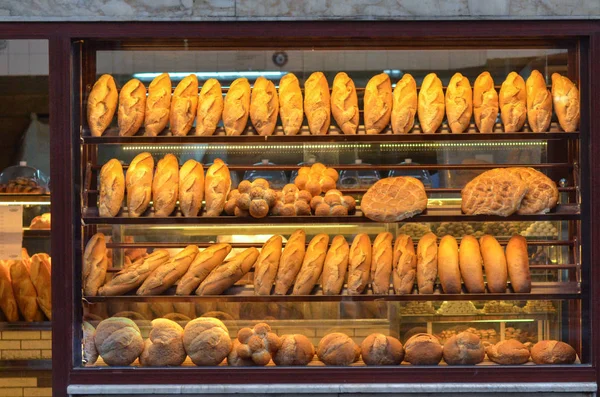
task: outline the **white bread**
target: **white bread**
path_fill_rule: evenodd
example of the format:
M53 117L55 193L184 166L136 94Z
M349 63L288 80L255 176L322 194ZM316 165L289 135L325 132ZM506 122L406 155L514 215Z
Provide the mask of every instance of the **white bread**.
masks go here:
M445 100L447 120L449 127L452 133L462 133L469 127L473 108L473 95L469 79L459 73L455 73L452 77L447 87Z
M261 76L257 78L252 89L250 108L250 116L252 123L259 135L264 136L272 135L276 126L279 109L279 104L277 92L275 86L272 81L268 80Z
M520 132L525 122L527 112L526 101L526 90L525 83L522 77L515 72L511 72L503 83L500 90L499 97L499 102L502 120L505 132Z
M193 217L199 214L204 196L204 190L205 186L203 165L193 159L188 159L180 169L179 180L179 206L183 215L187 217Z
M498 96L494 86L494 82L489 72L485 71L478 76L474 84L473 101L473 110L475 123L480 133L490 133L494 131L494 129L499 109Z
M394 134L410 133L414 125L415 116L417 112L418 105L417 88L416 83L412 75L406 73L397 83L393 93L393 103L391 117L391 125Z
M414 287L416 277L417 265L417 256L415 252L414 245L411 237L401 233L397 238L394 245L392 279L395 293L399 295L411 294Z
M149 333L148 339L145 342L143 351L140 357L140 364L144 366L179 366L184 362L187 356L183 343L183 328L176 322L163 318L159 318L152 321L152 328Z
M390 287L390 278L392 269L393 257L393 248L392 246L393 238L392 234L388 232L378 234L374 241L372 249L371 278L372 289L374 294L388 294Z
M154 176L152 186L152 192L154 212L156 216L169 216L175 209L178 198L179 180L179 166L178 159L172 154L166 154L157 164L156 170Z
M171 133L175 136L184 136L188 134L196 117L198 101L198 80L196 74L191 74L180 81L173 93L170 112L170 127Z
M508 275L506 257L503 249L495 238L489 235L485 235L480 238L480 245L484 266L488 290L491 293L502 293L506 292L507 280Z
M304 110L307 118L308 124L311 134L316 135L323 135L328 133L330 124L330 95L328 83L323 73L319 72L313 72L305 82L304 103Z
M212 78L205 81L199 95L197 113L195 135L213 135L221 118L224 105L224 101L221 86L218 80Z
M111 366L126 366L132 364L141 354L143 350L144 344L139 328L133 321L128 318L118 317L113 317L101 321L96 328L95 339L96 348L105 363Z
M438 249L438 273L443 292L447 294L456 294L461 293L461 275L459 265L459 254L457 241L452 235L446 235L440 241Z
M369 282L372 254L371 240L367 234L362 233L356 235L351 246L349 254L348 281L348 293L351 295L358 295L362 294Z
M304 115L303 108L303 103L302 92L297 78L293 73L288 73L281 78L278 90L280 115L285 136L286 135L297 135L302 125Z
M358 99L355 86L353 81L345 72L340 72L334 78L331 96L331 111L336 122L343 133L348 135L355 134L358 128L359 118Z
M155 136L161 133L165 128L169 120L171 100L171 91L172 87L170 78L168 73L163 73L153 79L148 88L148 96L146 100L146 105L144 123L145 130L143 135L150 136Z
M282 252L282 244L283 238L279 235L274 235L266 241L262 248L258 259L255 264L254 277L254 292L258 295L270 295L272 287L276 277Z
M481 255L479 244L476 238L470 235L462 236L459 252L459 264L461 275L468 293L485 293L485 286L483 278L483 259Z
M437 255L438 251L437 242L437 236L430 232L422 236L417 246L417 281L419 294L433 294L438 271Z
M223 121L226 133L229 136L241 135L244 131L246 127L250 108L250 84L246 78L238 78L232 82L226 95L224 100L223 115Z
M322 284L323 294L328 295L337 295L341 293L344 283L345 276L347 272L349 259L349 245L344 236L339 235L334 237L326 256L324 264L322 279Z
M540 72L536 70L533 70L526 82L526 90L527 116L530 129L534 132L546 132L550 124L552 115L552 96L550 92L546 87L546 81Z
M154 169L154 159L150 153L144 152L139 154L133 159L128 168L126 174L127 204L129 217L138 217L144 213L149 206L152 194L152 185Z
M115 82L112 76L104 74L96 81L89 95L87 105L87 117L90 130L92 136L101 136L110 125L112 121L117 108L118 94Z
M295 295L309 295L320 276L321 276L329 242L329 236L326 234L317 234L311 241L308 246L299 272L296 278L292 294Z
M386 73L381 73L371 78L367 84L364 96L364 121L367 134L378 134L389 125L393 103L391 82L389 77Z
M119 94L118 116L119 136L132 136L136 134L144 122L144 118L146 101L146 89L143 83L136 79L132 79L123 86Z
M223 211L224 206L231 187L231 176L228 167L222 160L217 158L214 162L208 169L206 173L204 194L205 196L205 216L219 216Z
M529 265L529 256L527 250L527 241L523 236L517 235L513 235L506 246L506 258L508 274L512 287L515 293L527 293L531 292L531 279Z
M557 115L558 120L561 127L565 132L576 132L579 125L580 117L580 100L579 91L575 84L568 78L557 73L553 73L552 78L552 93L554 109Z
M435 73L429 73L424 79L421 85L418 98L418 116L422 132L425 133L435 133L443 121L445 110L443 89L441 81Z
M119 212L123 203L125 192L125 181L123 169L121 163L116 159L110 159L101 169L99 179L100 193L98 205L98 209L100 217L115 217Z
M298 229L289 237L281 256L280 263L275 282L274 295L285 295L292 285L302 265L306 250L306 235L303 229Z

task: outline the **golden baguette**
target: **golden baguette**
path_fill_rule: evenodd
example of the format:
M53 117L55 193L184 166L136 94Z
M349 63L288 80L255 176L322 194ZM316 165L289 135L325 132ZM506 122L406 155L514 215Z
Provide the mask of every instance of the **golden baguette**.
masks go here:
M337 295L341 293L344 283L348 267L349 257L349 245L344 236L338 235L333 239L325 259L322 278L323 295Z
M121 89L119 96L118 116L119 136L132 136L136 134L144 122L144 118L146 101L146 88L143 83L136 79L132 79L125 84Z
M168 216L174 211L178 198L179 174L179 164L177 158L171 154L167 154L158 162L153 180L152 189L153 204L154 210L156 216Z
M437 262L438 260L438 275L443 292L447 294L458 294L462 292L461 277L459 262L459 253L457 241L452 235L446 235L441 240L439 244Z
M51 276L51 259L49 255L44 253L37 253L31 259L30 277L37 293L37 301L38 305L42 311L49 320L52 320L52 295L51 291L52 287Z
M459 250L459 265L461 273L467 292L472 293L485 293L485 286L483 276L483 259L481 255L479 243L476 238L470 235L467 235L462 237Z
M146 295L159 295L176 283L186 272L198 253L198 247L195 245L188 246L166 262L154 269L150 275L145 280L139 288L136 294L141 296Z
M289 238L282 253L275 283L274 295L285 295L292 285L302 265L306 250L305 244L306 242L306 236L304 230L298 229Z
M330 124L330 94L327 80L323 73L319 72L313 72L305 82L304 103L304 109L307 119L310 133L314 135L324 135L328 133Z
M481 133L493 133L499 109L498 95L495 89L493 79L487 71L480 74L477 78L474 84L473 99L473 106L474 120L478 130Z
M445 110L443 89L441 81L435 73L429 73L424 79L421 86L418 97L418 117L422 132L425 133L435 133L438 129L443 121Z
M179 281L177 287L175 294L178 295L190 295L210 273L213 269L222 264L225 259L231 250L231 246L228 244L224 244L214 244L198 253L186 272Z
M270 295L273 284L277 273L282 252L282 244L283 238L279 235L274 235L265 242L260 252L260 255L255 265L254 276L254 291L256 295Z
M452 133L462 133L469 127L473 108L473 95L470 83L468 79L460 73L455 73L451 79L447 88L445 100L448 125Z
M364 117L365 129L367 134L378 134L389 125L393 103L391 82L389 77L386 73L381 73L371 78L367 84L364 96Z
M196 290L196 295L218 295L222 293L242 278L246 274L251 270L259 255L259 251L253 247L247 249L214 269L211 272Z
M198 103L195 135L200 135L204 136L209 135L213 135L222 116L224 103L221 86L218 80L211 78L204 83L200 92Z
M185 217L192 217L197 216L201 208L202 202L204 198L204 171L202 166L203 165L192 159L190 159L184 163L180 170L179 179L179 206L182 213Z
M150 153L145 152L139 154L133 159L128 168L126 174L127 203L128 211L130 217L138 217L144 213L148 207L150 203L152 195L152 185L154 169L154 159Z
M401 80L397 83L393 93L393 101L391 117L391 125L394 134L402 134L411 132L414 125L415 116L418 108L417 89L416 83L413 77L409 74L404 74Z
M438 273L437 252L438 254L437 236L430 232L420 238L417 248L417 281L419 294L433 294L434 290L435 282Z
M552 115L552 95L546 87L546 81L540 72L536 70L533 70L526 82L526 93L527 117L530 129L534 132L546 132L550 124Z
M223 211L224 206L231 188L231 176L228 167L222 160L217 158L211 166L207 169L205 180L205 188L204 192L205 198L205 216L220 216Z
M245 78L238 78L231 84L224 100L223 119L226 135L231 136L241 135L244 131L246 127L249 114L251 89L248 80Z
M388 294L390 287L390 278L392 269L393 257L393 249L392 245L393 237L390 232L379 233L374 241L372 251L371 278L372 288L374 294Z
M14 295L16 299L19 310L22 316L26 322L42 321L44 317L37 302L37 293L30 277L30 259L24 256L22 260L11 261L10 270L11 281Z
M97 233L92 236L86 245L83 258L82 273L82 284L84 296L96 296L100 287L104 282L108 266L108 260L105 235L101 233Z
M98 207L99 215L102 217L114 217L119 213L124 199L125 191L125 180L122 165L117 159L112 159L101 168L99 186L100 184L100 191Z
M402 234L397 237L394 246L392 280L395 293L399 295L411 294L414 287L416 277L417 265L417 256L414 247L412 237Z
M302 125L304 115L303 108L303 103L302 92L297 78L293 73L288 73L281 78L278 91L279 99L280 118L281 118L283 130L285 135L297 135Z
M499 97L499 102L502 120L505 132L520 132L526 119L527 112L526 99L526 90L525 83L522 77L515 72L511 72L503 83L500 90Z
M529 264L529 257L527 247L527 242L524 236L514 235L509 241L506 247L506 256L508 275L513 289L515 293L527 293L531 292L531 278Z
M144 136L155 136L161 133L165 128L169 120L171 101L171 93L172 87L170 78L168 73L163 73L153 79L148 88L148 95L146 101L146 105L144 121Z
M329 236L326 234L317 234L311 241L308 246L299 272L296 278L292 294L295 295L309 295L317 281L321 275L327 251L329 240Z
M9 268L9 261L0 260L0 308L4 314L8 322L15 322L19 320L19 315L17 302L13 291Z
M110 125L112 121L117 108L118 96L117 88L113 77L105 73L96 81L88 97L87 110L88 123L92 136L101 136Z
M256 80L252 89L250 108L250 116L252 123L259 135L264 136L272 135L276 126L279 109L278 95L275 87L272 81L268 80L261 76Z
M173 93L170 112L170 125L171 133L175 136L183 136L187 135L191 128L197 113L198 97L198 80L196 74L191 74L180 81Z
M369 280L371 264L372 252L371 242L369 237L367 234L361 233L354 238L349 255L348 280L348 293L351 295L358 295L362 294L368 284Z
M480 244L488 290L491 293L502 293L506 292L508 271L505 253L503 249L495 238L489 235L485 235L480 238Z
M358 126L359 120L358 98L353 80L345 72L340 72L334 78L331 96L331 108L334 119L344 134L356 134Z
M580 102L579 91L575 84L568 78L557 73L552 73L552 93L554 109L557 115L558 120L561 127L565 132L576 132L579 125L580 117Z

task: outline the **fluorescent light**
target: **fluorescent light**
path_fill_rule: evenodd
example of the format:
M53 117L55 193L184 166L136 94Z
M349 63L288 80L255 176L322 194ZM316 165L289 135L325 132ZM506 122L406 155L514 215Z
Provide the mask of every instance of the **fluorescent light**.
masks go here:
M199 79L216 78L234 78L243 77L256 78L261 76L266 77L281 77L288 72L274 71L240 71L238 72L178 72L168 73L171 78L176 80L184 78L191 74L195 74ZM135 73L132 77L143 80L151 80L163 73Z
M385 73L389 75L400 75L402 72L399 70L396 69L392 70L383 70L383 73Z

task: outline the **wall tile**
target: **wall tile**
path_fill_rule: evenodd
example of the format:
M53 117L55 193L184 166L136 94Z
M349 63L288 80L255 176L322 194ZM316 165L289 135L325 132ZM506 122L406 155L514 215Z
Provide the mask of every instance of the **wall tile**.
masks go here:
M48 75L49 71L49 58L48 54L30 54L29 60L30 72L31 75Z
M47 349L51 349L52 347L52 341L50 340L35 340L24 342L23 341L21 348L21 349L26 350Z
M8 43L8 50L10 54L29 54L29 40L9 40Z
M36 387L37 385L37 378L33 377L34 378L0 378L0 388L15 387L25 387L23 386Z
M15 54L9 53L8 63L9 75L29 75L29 54Z
M22 360L41 359L41 352L38 350L2 350L1 355L3 360Z
M41 353L41 358L44 359L52 359L52 350L42 350Z
M0 388L0 396L2 397L6 396L7 397L19 397L23 396L23 389L21 388Z
M46 40L29 40L29 53L32 54L47 54L48 52L48 41Z
M21 347L21 341L17 340L13 340L15 341L0 341L0 350L13 349L20 349Z
M2 340L25 340L40 339L40 331L2 331Z
M52 388L50 387L47 387L43 388L24 388L23 391L23 396L26 397L52 397Z

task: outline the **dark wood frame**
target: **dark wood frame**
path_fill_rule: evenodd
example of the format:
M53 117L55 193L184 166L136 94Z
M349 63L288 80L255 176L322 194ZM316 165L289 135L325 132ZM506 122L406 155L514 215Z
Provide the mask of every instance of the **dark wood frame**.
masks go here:
M79 74L80 65L72 65L72 41L86 38L139 40L138 45L144 45L143 38L167 39L177 37L186 37L197 45L227 47L254 47L274 42L286 47L305 46L336 46L352 40L354 47L371 45L374 38L388 42L401 42L414 47L433 44L446 47L475 48L485 41L486 47L506 48L506 40L518 38L520 46L560 43L564 39L578 38L581 69L580 81L582 104L582 153L584 159L600 159L600 21L466 21L406 22L402 21L358 22L332 21L298 22L237 22L81 23L0 23L0 37L8 39L48 39L50 58L50 109L51 137L52 215L53 219L52 244L53 261L56 265L53 274L53 388L55 396L65 395L68 384L118 384L263 383L287 383L460 382L537 382L546 380L560 382L597 382L600 366L600 316L589 308L600 307L600 271L593 271L600 258L600 244L591 244L600 234L600 222L584 222L581 238L584 250L582 327L590 327L590 332L584 334L583 346L590 346L591 365L565 367L470 367L346 368L188 368L124 370L107 368L73 368L74 352L79 349L77 336L80 313L74 313L74 303L81 297L78 289L80 274L74 264L81 256L80 237L80 188L76 170L79 165L79 128L73 122L79 111L73 99L81 93L71 93L72 79ZM581 196L584 203L581 210L583 220L600 219L600 162L596 161L582 168Z

